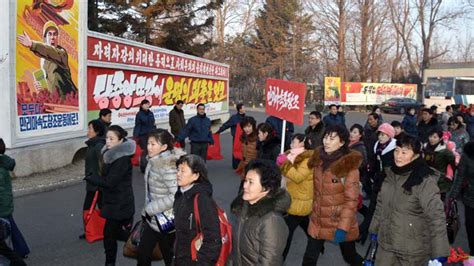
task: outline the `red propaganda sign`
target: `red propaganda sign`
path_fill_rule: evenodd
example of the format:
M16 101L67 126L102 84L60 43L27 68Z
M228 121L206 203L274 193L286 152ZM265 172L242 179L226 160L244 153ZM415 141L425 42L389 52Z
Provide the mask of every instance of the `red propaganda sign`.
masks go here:
M304 103L306 91L306 85L303 83L272 79L267 79L265 92L266 98L266 113L288 121L298 125L303 125L304 121Z

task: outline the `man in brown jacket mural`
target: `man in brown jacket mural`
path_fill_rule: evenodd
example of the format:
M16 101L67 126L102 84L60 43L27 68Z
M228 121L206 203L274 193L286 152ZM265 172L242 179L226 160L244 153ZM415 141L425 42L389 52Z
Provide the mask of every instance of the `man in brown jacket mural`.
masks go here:
M57 92L62 99L65 99L66 95L73 93L77 93L77 88L72 80L70 69L68 63L68 55L66 50L59 45L59 27L52 21L47 21L43 27L43 35L44 43L33 41L31 39L26 32L22 35L18 35L18 41L24 46L28 48L37 56L41 58L41 63L42 69L46 78L48 89L51 92L57 91Z

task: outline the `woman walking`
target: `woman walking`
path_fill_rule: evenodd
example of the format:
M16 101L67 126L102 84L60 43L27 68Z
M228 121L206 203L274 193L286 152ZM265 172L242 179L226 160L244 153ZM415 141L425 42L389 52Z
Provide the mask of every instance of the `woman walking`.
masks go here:
M323 138L323 147L317 148L308 163L309 168L313 169L313 178L314 186L313 205L308 230L309 235L316 240L315 259L317 261L320 252L326 240L333 241L339 244L344 261L352 265L362 265L363 258L357 252L355 246L355 241L359 235L358 223L356 217L358 201L358 197L360 192L359 177L359 167L362 161L362 157L357 151L352 151L348 148L349 140L349 133L347 129L341 126L335 125L327 128Z
M416 111L414 107L409 107L402 121L402 126L407 134L416 137L418 136L418 130L417 125L418 119L416 115Z
M262 123L257 126L258 132L258 136L257 151L258 149L257 156L258 159L264 159L274 161L276 161L276 159L280 153L280 142L278 138L274 137L273 129L271 125L267 123Z
M133 136L137 141L139 145L142 150L142 153L140 159L140 168L143 174L147 163L146 159L147 151L146 152L147 146L147 136L152 130L156 128L154 115L152 111L150 111L150 102L145 99L140 104L140 108L136 115L135 120L135 126L133 130Z
M238 196L233 202L231 206L232 212L239 217L237 228L237 233L234 239L234 254L233 265L243 266L264 265L273 265L277 266L283 264L283 251L285 247L285 242L280 240L288 237L288 228L282 216L286 211L290 205L290 197L286 191L280 188L281 178L281 173L274 163L267 160L253 160L246 168L246 174L242 196Z
M446 228L446 223L443 204L439 195L439 189L436 182L437 176L421 157L421 144L413 137L408 135L401 138L397 143L394 155L396 165L386 168L386 175L378 197L374 216L369 230L372 235L371 239L377 239L379 246L376 256L376 265L427 265L429 260L435 259L443 263L450 254Z
M159 223L158 217L163 213L171 218L174 196L177 190L176 172L176 162L181 156L185 154L182 149L174 148L174 138L167 130L159 129L149 133L147 146L148 154L148 164L145 171L145 204L141 214L144 221L144 227L138 248L138 265L141 266L151 265L153 250L157 243L158 243L166 265L171 265L173 258L173 247L175 238L175 234L174 230L168 230Z
M470 138L468 133L466 130L464 125L455 117L452 117L448 119L448 127L451 134L450 140L454 142L456 145L456 151L460 154L462 154L463 148L465 144L469 142Z
M241 127L243 131L241 136L242 150L242 159L239 164L237 168L236 172L241 174L241 179L244 180L245 176L245 168L250 161L257 158L257 134L256 122L254 118L249 116L245 116L240 123L240 127Z
M173 208L175 215L176 239L174 252L175 256L174 265L178 266L199 265L215 265L219 257L222 243L220 233L219 220L215 203L212 197L212 186L208 178L208 173L206 165L203 159L195 154L181 156L176 163L177 169L177 183L179 188L176 193ZM203 235L203 241L197 253L197 260L194 262L191 255L192 241L196 237L198 229ZM196 228L196 215L199 215L201 228ZM199 214L194 213L194 205L195 197L197 197L197 207Z
M104 241L103 241L106 257L106 265L109 266L115 265L117 250L117 241L127 241L133 221L133 216L135 211L134 204L134 197L132 183L132 168L131 157L135 152L136 145L134 141L126 138L127 132L121 127L117 125L111 125L106 134L106 144L102 150L102 154L104 163L104 169L103 176L93 175L87 176L86 180L102 189L102 203L101 216L106 219L104 230Z

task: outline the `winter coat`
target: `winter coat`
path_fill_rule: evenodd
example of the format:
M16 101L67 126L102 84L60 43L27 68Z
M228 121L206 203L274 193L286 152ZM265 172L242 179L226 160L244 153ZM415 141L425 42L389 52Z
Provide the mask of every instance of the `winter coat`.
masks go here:
M441 115L441 119L440 124L443 130L444 131L448 131L448 120L454 115L451 113L447 112L443 112Z
M274 116L269 116L266 120L265 122L271 125L274 131L275 135L276 138L280 140L280 144L281 143L282 133L283 124L283 120ZM287 121L286 125L285 140L285 149L288 149L291 143L291 138L294 133L294 127L293 123Z
M474 139L474 116L471 116L470 114L468 115L467 115L465 119L466 127L466 128L471 139Z
M234 200L231 206L233 213L236 213L238 217L237 233L234 238L233 248L234 252L233 265L246 266L261 265L274 266L283 264L283 257L282 255L286 245L286 241L281 241L288 237L289 230L282 216L283 213L287 210L290 205L290 196L285 190L281 189L273 197L267 196L252 205L245 201L240 196Z
M307 127L305 131L306 138L310 141L311 145L310 146L311 149L314 149L322 144L323 135L325 130L324 122L320 122L313 128L310 126Z
M105 145L102 150L104 165L104 171L103 176L94 175L86 177L86 180L98 186L102 189L102 203L101 216L107 219L120 220L125 220L133 217L135 210L133 189L132 182L132 169L131 156L135 154L136 145L135 141L128 139L122 143L109 149Z
M431 175L423 179L422 183L413 186L411 192L408 192L401 186L406 182L412 171L397 176L390 168L385 168L386 177L383 183L380 194L378 194L376 208L369 230L372 233L377 234L379 244L384 250L408 257L425 256L428 258L448 257L450 253L446 229L446 221L443 204L440 198L440 193L435 175Z
M171 132L175 137L176 138L179 134L186 124L184 115L184 111L182 109L180 110L175 106L169 113L169 122L171 130Z
M368 157L367 156L367 150L364 142L363 141L359 141L359 142L353 144L350 148L351 149L358 152L362 155L362 162L360 167L366 169Z
M146 136L154 129L156 129L154 113L150 110L147 111L141 110L136 114L135 121L135 126L133 132L133 136L137 138L145 137Z
M214 143L212 136L211 127L211 120L205 115L197 115L189 119L185 127L178 136L178 141L184 141L186 137L190 137L189 138L191 142L200 143L210 143L212 146Z
M287 189L291 197L291 204L288 210L288 214L300 216L306 216L311 213L313 198L313 180L312 169L309 168L307 164L313 153L313 150L307 150L297 156L292 164L288 159L280 167L282 175L286 177L286 183Z
M429 137L429 133L433 130L438 128L439 127L437 119L433 117L428 123L423 122L425 121L420 121L417 127L418 129L418 136L421 142L424 143L428 142Z
M373 184L373 188L374 192L378 193L385 178L385 174L384 170L386 167L390 167L395 164L394 159L394 151L396 147L396 139L391 139L389 143L382 152L380 156L375 155L377 147L379 144L378 140L374 147L373 153L374 153L373 161L369 163L371 164L371 168L374 173L373 180L374 178Z
M474 208L474 142L470 142L465 145L464 153L462 155L457 170L453 185L449 194L449 197L454 198L461 196L463 201L464 205Z
M16 163L14 159L6 155L0 154L0 217L6 217L10 216L13 212L14 208L13 203L13 198L11 178L10 173L15 167Z
M456 151L461 154L463 150L464 145L469 142L470 138L468 132L464 129L466 128L459 128L451 132L451 135L450 140L454 142L456 145Z
M331 113L329 113L323 118L323 122L326 127L328 127L334 125L340 125L344 127L346 127L345 122L345 117L339 114L339 113L335 115Z
M339 229L346 231L346 241L353 241L357 239L359 235L358 223L356 217L360 189L359 176L359 167L362 161L362 156L357 151L351 151L332 163L327 169L323 171L321 157L320 159L321 148L317 148L307 165L313 169L314 186L313 205L308 228L308 234L316 239L325 240L334 240L336 230Z
M379 121L376 127L371 127L367 122L364 128L364 142L366 146L368 154L367 155L370 160L373 156L373 151L375 144L378 140L378 128L381 124L379 119Z
M276 161L276 159L280 153L281 145L280 146L280 142L281 141L276 138L271 138L267 141L257 143L257 158L260 159L264 159L274 161Z
M430 167L432 167L438 171L441 175L438 181L438 185L441 193L445 193L449 191L453 182L446 177L446 170L449 164L455 169L455 157L453 153L447 147L445 143L441 143L435 148L434 152L427 151L427 144L424 144L424 158Z
M241 176L242 180L245 176L244 177L245 168L251 160L253 160L257 158L257 135L253 135L249 137L245 136L245 137L241 139L242 143L242 159L239 164L237 168L237 172L242 172Z
M218 129L217 133L219 134L223 132L229 128L231 128L231 133L232 137L235 137L236 130L236 126L239 125L242 120L245 116L245 114L244 114L237 113L233 115Z
M403 119L401 124L405 132L410 135L416 137L418 137L418 130L417 123L418 121L416 115L406 114Z
M102 155L101 151L105 144L105 139L101 137L95 137L86 141L87 148L85 160L85 177L93 175L102 176L103 164ZM94 192L98 190L98 187L94 185L89 182L86 182L86 191Z
M185 153L182 149L176 148L170 151L165 151L158 155L148 159L148 163L144 174L145 184L145 203L142 212L142 216L146 216L145 213L152 217L160 213L173 208L174 197L177 191L176 168L176 161ZM147 221L151 228L156 231L160 232L157 223L157 219L153 218L151 221Z
M176 193L173 208L175 216L176 237L175 246L175 266L201 265L215 265L220 254L221 240L219 222L216 205L212 198L212 188L211 184L195 183L192 187L183 193L180 188ZM191 256L191 243L197 234L194 210L194 196L199 192L198 206L201 224L201 231L203 234L203 242L201 247L197 254L197 262L192 261Z

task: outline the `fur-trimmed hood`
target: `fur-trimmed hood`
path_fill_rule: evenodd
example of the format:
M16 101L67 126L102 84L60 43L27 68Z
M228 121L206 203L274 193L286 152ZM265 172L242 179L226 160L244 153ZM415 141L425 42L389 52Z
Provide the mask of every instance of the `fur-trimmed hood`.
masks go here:
M435 152L439 152L443 150L447 149L447 147L446 143L439 143L439 145L437 145L434 151ZM428 145L428 143L425 143L423 146L425 153L426 151L426 149Z
M346 154L344 155L329 166L329 168L325 171L331 171L335 175L339 177L346 176L350 171L354 169L358 169L362 162L362 156L358 151L351 150ZM322 161L320 155L321 151L321 147L318 147L314 152L311 158L308 162L308 168L322 167Z
M152 168L156 169L165 167L170 168L176 168L175 162L182 156L186 154L181 148L175 148L170 151L165 151L158 155L151 158L148 157L149 163L150 163Z
M290 206L291 202L291 198L288 192L284 189L280 189L275 195L271 197L267 195L256 203L252 205L242 199L242 192L237 197L231 204L231 211L235 214L240 214L244 206L246 204L248 208L247 213L247 217L251 217L256 216L261 217L270 212L275 211L281 213L285 213Z
M116 160L122 157L127 156L131 156L135 154L136 148L136 143L134 140L130 139L125 139L124 142L110 149L107 149L107 145L102 148L103 159L105 164L110 164L114 162Z

